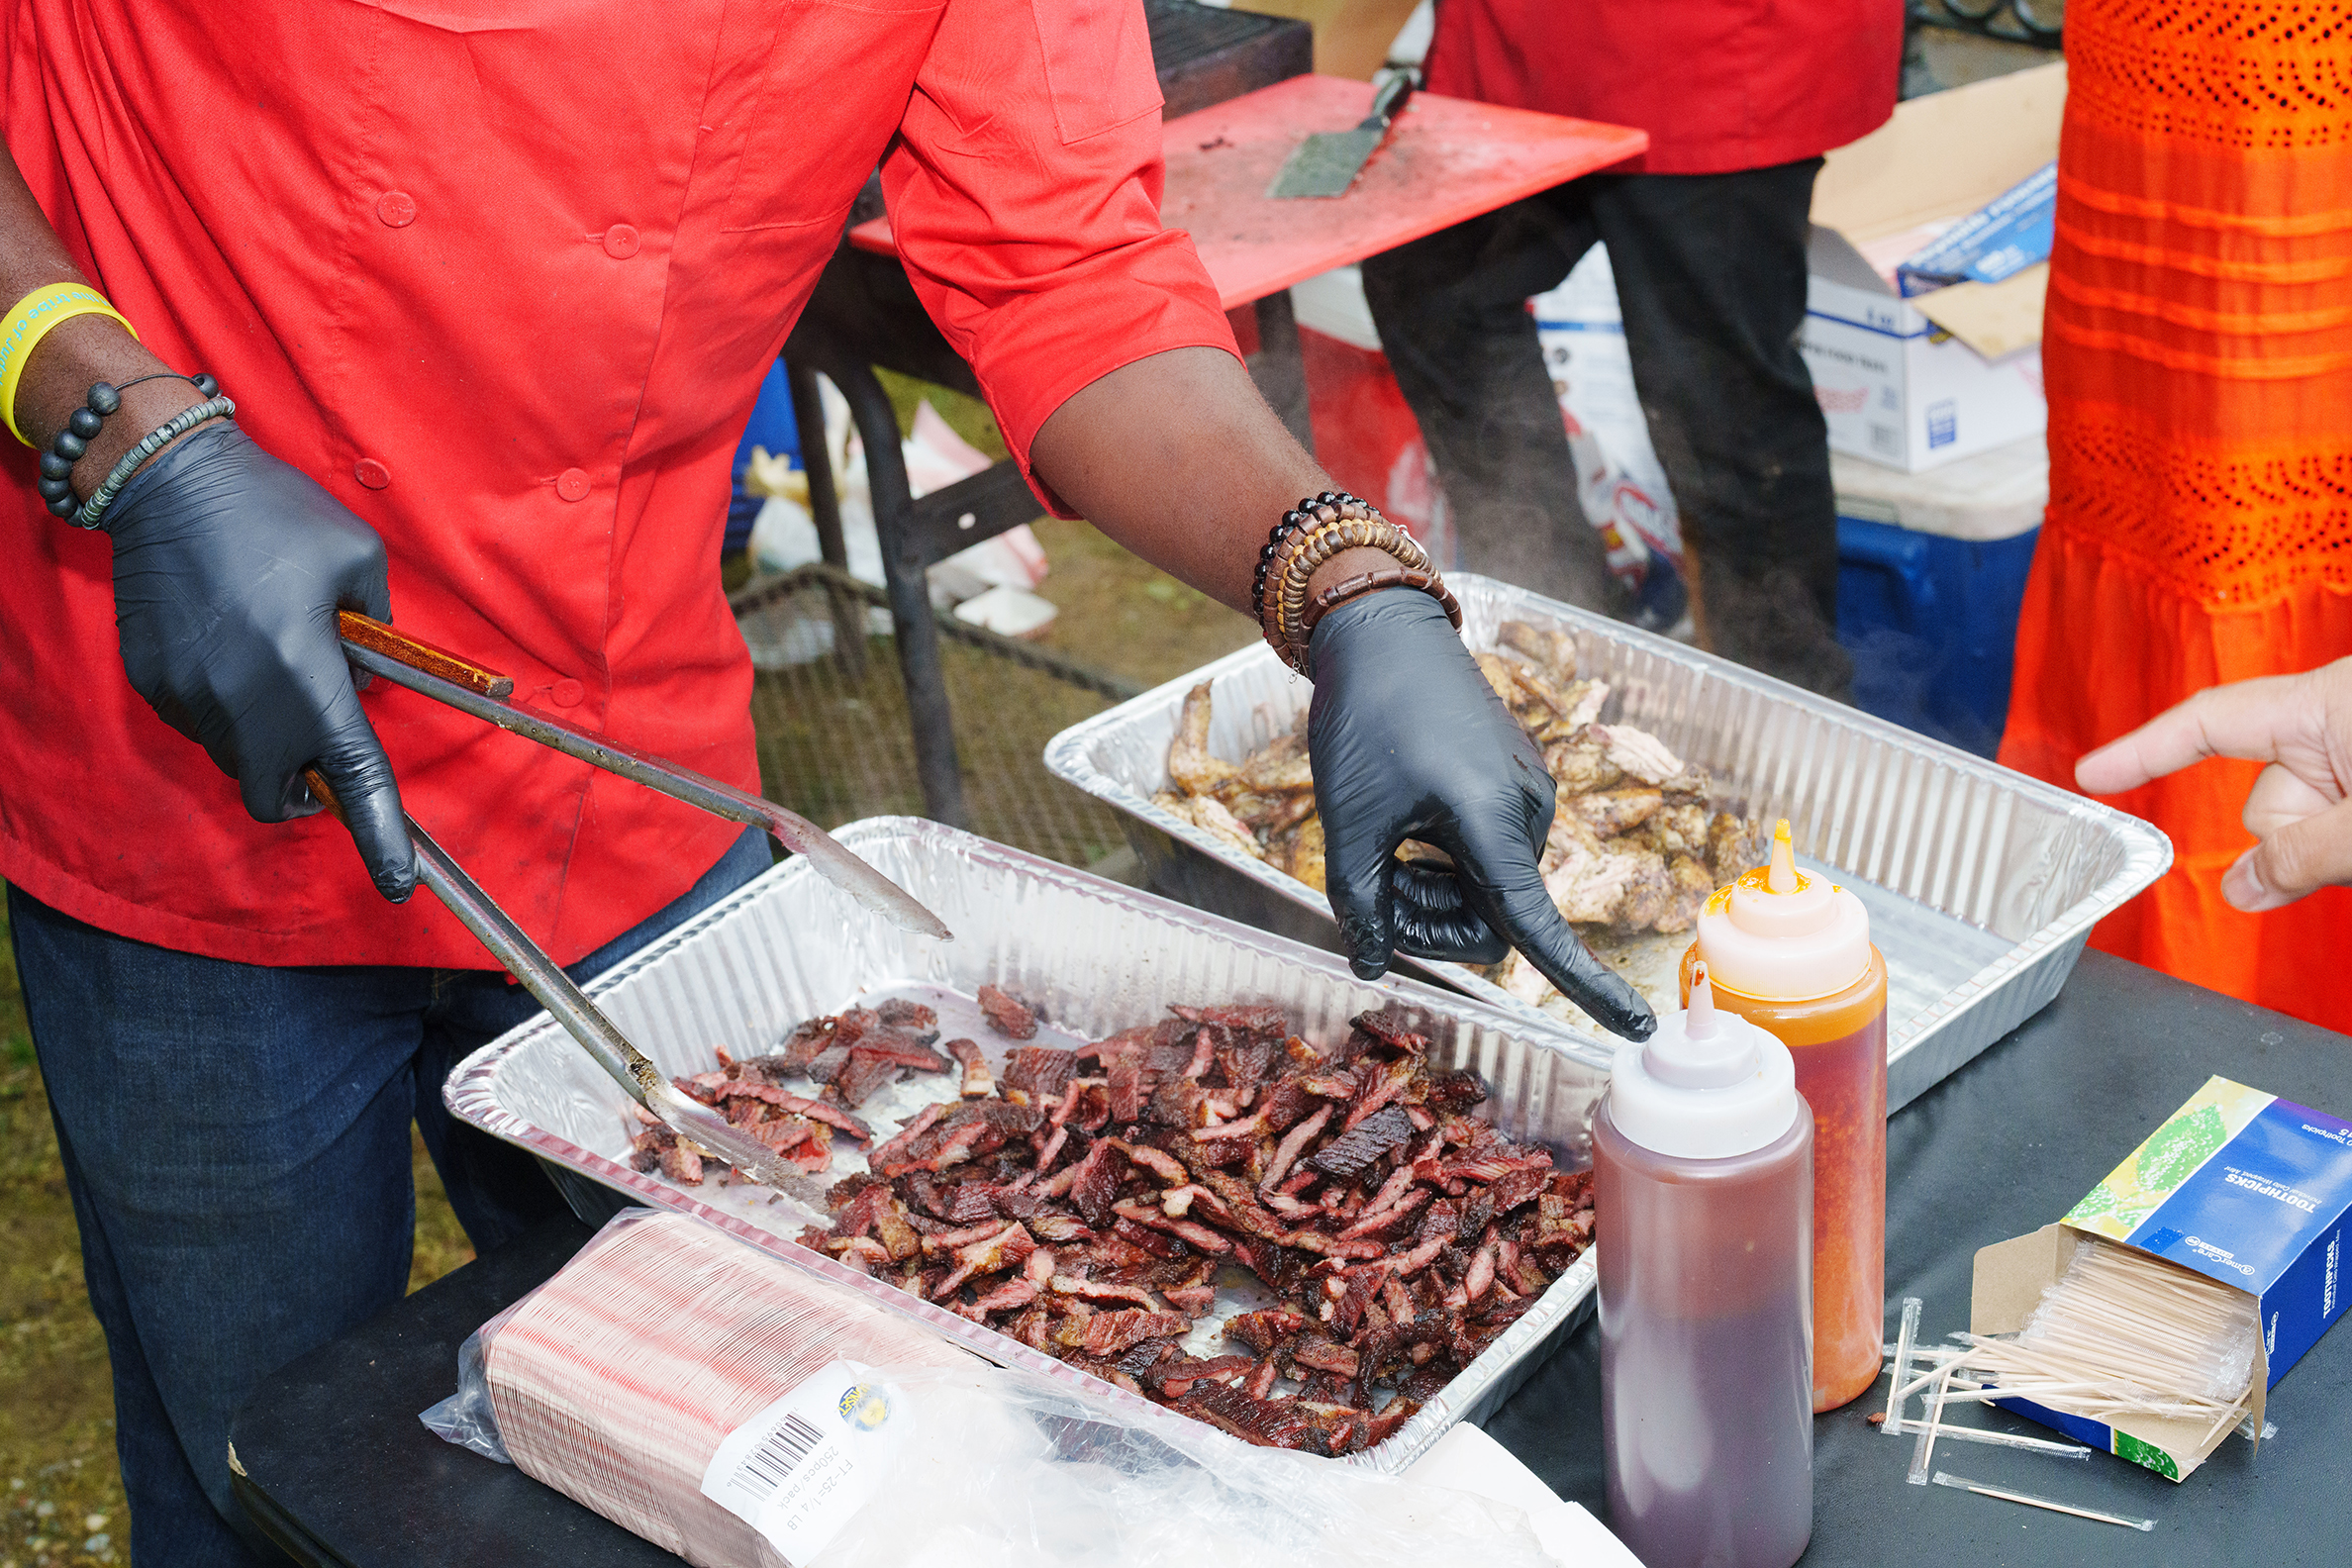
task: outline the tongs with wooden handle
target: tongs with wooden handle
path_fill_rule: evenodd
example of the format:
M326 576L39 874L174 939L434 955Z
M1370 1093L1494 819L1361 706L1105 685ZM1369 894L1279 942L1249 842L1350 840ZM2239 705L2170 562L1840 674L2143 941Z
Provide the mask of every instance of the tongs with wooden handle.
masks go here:
M546 715L512 703L513 680L352 611L340 614L340 630L346 657L356 667L563 753L728 820L763 829L789 850L807 856L813 868L861 905L907 931L943 940L953 935L935 915L809 821L776 804L678 765L584 732Z
M578 986L412 818L405 818L420 879L634 1100L673 1130L728 1162L739 1175L773 1187L794 1169L764 1142L729 1123L717 1112L680 1091L612 1024ZM304 772L305 783L328 810L342 820L341 804L316 768Z

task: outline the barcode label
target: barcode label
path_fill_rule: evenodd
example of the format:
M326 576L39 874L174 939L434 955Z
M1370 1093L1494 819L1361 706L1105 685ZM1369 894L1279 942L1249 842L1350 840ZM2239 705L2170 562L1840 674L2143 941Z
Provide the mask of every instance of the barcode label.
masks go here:
M765 1503L778 1485L787 1479L821 1442L823 1435L817 1427L797 1414L787 1413L780 1426L745 1459L738 1481L739 1488L759 1503Z
M903 1397L862 1364L836 1360L727 1433L705 1470L701 1492L743 1520L794 1564L806 1564L820 1554L881 1488L912 1425L912 1413Z

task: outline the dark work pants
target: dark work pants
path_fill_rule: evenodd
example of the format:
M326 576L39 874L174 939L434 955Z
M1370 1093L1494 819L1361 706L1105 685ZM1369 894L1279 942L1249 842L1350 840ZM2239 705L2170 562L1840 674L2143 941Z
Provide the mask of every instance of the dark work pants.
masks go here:
M1388 357L1424 434L1455 524L1462 565L1597 610L1617 606L1599 539L1577 506L1574 465L1526 299L1557 286L1596 240L1609 246L1636 388L1679 514L1695 617L1705 646L1813 690L1844 696L1852 664L1834 639L1837 538L1824 426L1798 343L1806 303L1809 211L1817 158L1773 167L1715 175L1596 175L1572 182L1364 261L1363 285Z
M479 1250L505 1242L564 1204L530 1155L450 1117L441 1097L444 1078L467 1053L539 1013L539 1004L499 972L375 966L268 968L177 952L97 931L9 888L8 907L25 1001L79 1230L90 1303L108 1338L133 1568L249 1568L278 1559L232 1502L227 1442L231 1420L265 1375L295 1357L349 1331L401 1298L409 1275L415 1219L409 1127L417 1122L458 1218ZM753 830L675 903L568 969L585 983L768 868L766 837Z

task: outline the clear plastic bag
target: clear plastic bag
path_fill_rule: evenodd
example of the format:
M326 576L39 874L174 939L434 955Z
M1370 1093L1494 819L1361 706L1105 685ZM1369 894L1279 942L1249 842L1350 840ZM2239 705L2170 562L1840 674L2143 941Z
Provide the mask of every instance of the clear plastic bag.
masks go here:
M701 1568L951 1568L1280 1563L1285 1568L1535 1568L1547 1561L1519 1511L1457 1492L1413 1485L1335 1461L1252 1446L1177 1415L992 1366L831 1281L800 1271L693 1218L637 1209L614 1220L555 1277L491 1320L460 1348L459 1390L421 1418L443 1438L525 1472ZM796 1560L702 1488L732 1434L773 1419L776 1405L837 1362L853 1362L907 1419L903 1437L858 1484L872 1494Z
M920 1426L898 1457L889 1484L807 1568L1539 1568L1550 1563L1519 1510L1461 1492L1422 1486L1332 1460L1246 1444L1179 1415L1118 1407L1019 1370L977 1364L959 1368L883 1368L878 1375L920 1415Z

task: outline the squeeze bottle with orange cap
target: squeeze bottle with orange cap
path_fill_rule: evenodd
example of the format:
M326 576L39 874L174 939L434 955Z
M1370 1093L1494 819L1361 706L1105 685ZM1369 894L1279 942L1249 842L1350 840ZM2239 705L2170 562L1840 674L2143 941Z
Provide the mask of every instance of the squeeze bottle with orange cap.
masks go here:
M1716 1005L1770 1030L1794 1053L1796 1085L1813 1114L1813 1408L1817 1413L1846 1405L1873 1386L1881 1366L1884 1323L1887 973L1883 957L1870 940L1868 913L1855 894L1795 866L1788 822L1778 823L1768 865L1748 871L1708 898L1682 965L1682 991L1689 998L1694 965L1705 962Z
M1621 1045L1592 1130L1601 1335L1605 1472L1611 1525L1646 1568L1789 1568L1806 1549L1812 1525L1813 1387L1810 1340L1813 1120L1797 1089L1791 1051L1767 1031L1714 1006L1702 965L1685 1012L1663 1017L1648 1041Z

